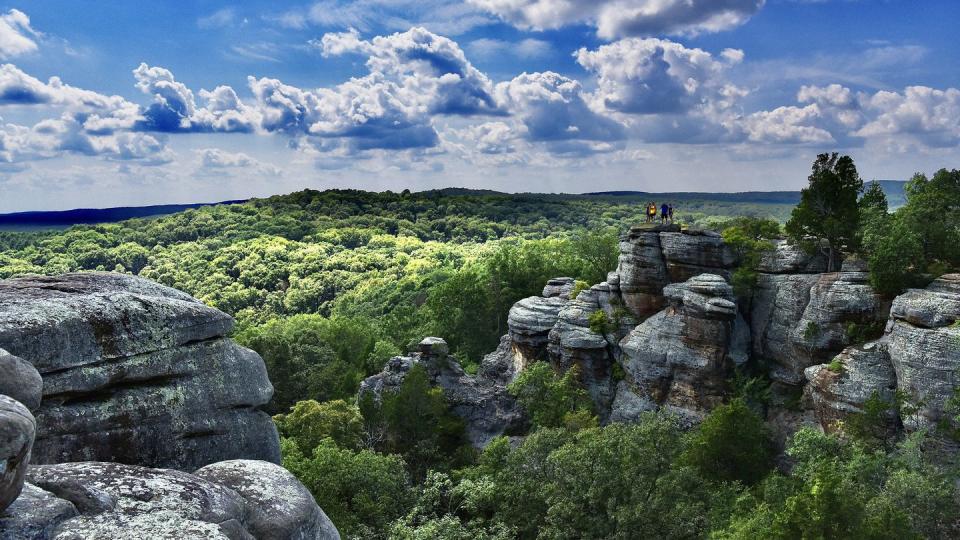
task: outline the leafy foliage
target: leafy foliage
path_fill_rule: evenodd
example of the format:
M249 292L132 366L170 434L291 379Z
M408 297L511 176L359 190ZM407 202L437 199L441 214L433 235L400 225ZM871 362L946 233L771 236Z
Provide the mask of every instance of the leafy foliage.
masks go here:
M519 373L515 381L510 384L508 389L528 412L535 426L544 427L561 427L569 420L572 424L581 425L585 419L577 416L567 416L582 411L592 418L592 401L578 381L578 369L574 366L559 376L548 363L540 361L534 363Z
M422 479L430 467L443 467L456 459L458 449L465 444L463 421L449 411L441 389L430 385L429 376L422 364L416 364L409 370L397 391L385 393L381 402L374 401L371 394L365 393L359 404L364 420L367 433L371 436L372 445L380 452L402 455L415 478Z
M336 400L320 403L312 400L297 402L288 414L277 415L273 418L281 435L293 441L302 450L308 454L323 443L325 439L331 439L339 448L360 449L364 438L363 419L357 407L342 400Z
M282 440L283 466L292 472L312 493L320 506L346 538L378 538L391 522L405 514L413 503L409 478L403 461L399 456L381 454L368 450L355 451L339 448L329 438L309 454L304 454L292 440Z
M858 198L864 186L851 157L834 154L819 154L813 165L808 187L801 190L801 200L786 223L785 229L790 238L811 250L821 250L828 259L831 271L835 265L840 252L855 249L860 214Z
M770 240L777 238L780 234L780 224L773 220L750 217L743 217L737 219L728 227L723 230L722 236L724 240L737 254L740 261L739 265L732 275L732 283L737 294L748 294L755 287L757 279L757 272L763 252L771 249L775 246Z
M771 436L762 418L749 407L743 399L735 399L728 403L715 408L704 420L697 431L691 435L684 457L684 461L697 469L702 476L718 481L737 481L747 484L757 483L772 470L774 452Z

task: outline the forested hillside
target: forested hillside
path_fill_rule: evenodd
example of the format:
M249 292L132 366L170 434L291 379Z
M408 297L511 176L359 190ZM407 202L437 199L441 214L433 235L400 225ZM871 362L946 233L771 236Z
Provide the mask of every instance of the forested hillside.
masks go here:
M619 234L643 220L643 196L610 194L591 197L499 195L458 192L386 193L305 191L241 204L199 208L164 217L74 228L61 232L0 234L0 277L97 269L136 274L185 291L237 318L236 340L263 355L275 392L270 408L283 438L284 465L306 485L346 538L457 539L560 538L943 538L955 535L959 521L952 450L929 453L925 431L890 436L885 428L892 407L913 407L910 396L898 396L895 405L876 400L851 418L847 431L827 434L804 428L778 448L769 424L773 387L761 361L746 364L723 383L727 396L693 429L668 414L646 412L633 423L603 425L576 367L561 372L546 362L534 362L507 386L528 419L524 429L494 439L481 451L468 444L463 419L452 412L448 397L421 364L409 369L393 393L374 399L357 399L360 382L382 370L387 359L411 350L425 336L443 336L456 362L468 373L478 373L482 356L494 351L507 328L507 313L517 300L540 295L548 279L565 275L575 280L569 300L617 267ZM797 208L776 202L675 201L678 223L719 232L738 255L740 265L731 269L731 282L741 299L756 287L761 255L781 237L831 260L855 254L870 263L870 285L888 298L958 267L960 172L940 171L931 180L918 175L907 187L908 204L893 214L879 186L864 187L849 159L821 155ZM619 322L598 311L590 314L589 333L603 335ZM946 418L943 432L959 432L960 416ZM960 415L960 395L943 410Z
M516 300L539 292L547 278L564 275L590 283L599 282L616 264L616 237L625 224L643 221L643 207L632 199L432 192L413 194L310 190L241 204L203 207L155 219L137 219L111 224L77 226L63 232L0 234L0 278L31 272L48 274L97 269L133 273L181 289L238 318L239 339L267 352L272 342L308 332L311 346L283 355L291 376L310 366L322 366L336 377L294 377L299 385L319 385L309 391L283 384L287 368L271 366L278 389L276 412L293 405L292 395L329 399L352 396L360 379L379 369L383 360L427 335L443 335L468 367L493 348L504 331L506 312ZM719 229L735 215L783 216L782 205L690 201L677 206L679 220ZM270 363L281 353L264 355Z

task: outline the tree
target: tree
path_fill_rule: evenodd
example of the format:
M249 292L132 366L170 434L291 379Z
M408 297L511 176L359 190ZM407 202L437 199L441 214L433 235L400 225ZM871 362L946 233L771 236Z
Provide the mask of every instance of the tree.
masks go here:
M368 432L383 434L374 440L378 450L403 456L415 479L423 479L428 469L447 466L457 458L459 449L465 442L463 421L449 411L442 390L430 385L429 375L423 365L415 364L406 374L399 388L394 392L385 392L377 403L369 392L362 397L359 404Z
M275 415L274 420L281 435L294 441L301 450L309 454L326 439L332 439L340 448L359 449L363 438L363 420L357 407L342 400L337 400L321 403L311 400L298 402L288 414Z
M283 466L294 474L310 490L317 502L345 538L384 538L390 523L408 512L413 500L409 478L403 461L399 456L378 454L368 450L355 451L339 448L329 440L316 447L311 454L304 454L293 441L284 439L282 443L283 456Z
M774 453L771 436L764 422L742 399L738 398L728 403L715 408L691 434L683 458L684 462L696 468L702 476L719 481L738 481L748 485L756 483L772 470Z
M858 197L863 188L863 183L850 156L839 157L837 153L818 155L813 165L808 187L801 190L801 201L793 211L785 229L791 239L811 251L820 250L828 259L828 271L834 271L841 252L855 249L860 213L858 203Z
M902 213L905 221L918 236L925 261L929 263L937 261L955 267L960 266L960 170L952 170L940 169L929 181L926 176L918 173L906 185L907 203L898 213Z

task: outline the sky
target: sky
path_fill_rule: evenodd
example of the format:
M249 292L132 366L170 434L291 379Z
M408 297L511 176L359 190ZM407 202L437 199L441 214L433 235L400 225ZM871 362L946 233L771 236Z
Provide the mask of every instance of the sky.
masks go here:
M522 192L794 190L804 186L811 162L819 152L838 151L853 156L864 179L906 179L915 173L958 167L960 143L960 41L955 38L960 2L949 0L425 0L220 1L33 0L0 5L0 212L216 201L315 189L420 190L456 186Z

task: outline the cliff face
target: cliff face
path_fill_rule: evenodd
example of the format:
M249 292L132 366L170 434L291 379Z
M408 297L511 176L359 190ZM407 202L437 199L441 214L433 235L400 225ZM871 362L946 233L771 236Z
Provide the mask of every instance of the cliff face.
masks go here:
M267 414L259 410L273 394L263 363L257 354L226 338L234 323L230 317L178 291L123 274L83 273L50 277L31 277L0 281L0 347L30 362L43 377L43 402L34 412L39 426L33 453L33 463L57 463L67 461L105 461L188 470L233 457L280 462L275 426Z
M62 538L192 538L339 539L339 533L301 483L279 466L279 441L273 422L260 409L273 392L260 357L225 337L232 327L232 318L182 293L142 279L116 274L88 273L46 278L33 277L0 281L0 469L0 538L35 539Z
M888 303L872 290L864 263L848 259L839 272L826 272L826 262L780 240L761 260L757 285L749 298L736 298L727 282L738 260L717 234L698 231L680 231L676 226L634 227L621 237L618 268L603 281L572 298L556 292L567 279L552 280L541 296L520 300L510 312L509 331L492 357L509 380L533 361L548 361L560 372L576 364L602 421L630 421L645 410L666 409L693 424L732 394L729 385L735 367L749 362L767 366L775 395L768 416L782 438L802 424L816 423L833 430L874 395L892 402L898 393L922 404L916 414L904 419L891 412L889 429L933 427L944 418L944 406L960 379L960 278L957 274L940 277L924 290L911 290ZM607 315L605 328L591 327L590 317L600 311ZM802 393L805 397L800 410L785 402ZM881 334L879 341L862 343Z

